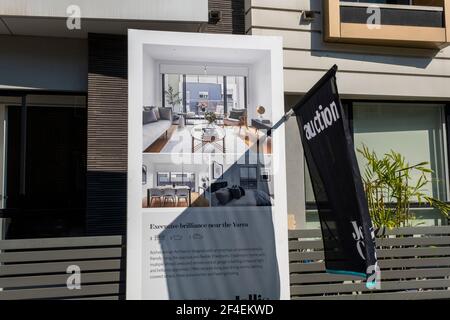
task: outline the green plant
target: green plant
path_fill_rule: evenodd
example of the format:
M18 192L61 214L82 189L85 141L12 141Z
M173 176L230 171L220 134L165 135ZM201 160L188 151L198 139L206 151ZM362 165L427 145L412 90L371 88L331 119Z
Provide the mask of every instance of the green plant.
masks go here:
M213 112L206 112L204 116L205 118L205 120L207 120L209 124L213 124L212 123L216 122L217 118L217 115Z
M432 174L432 170L428 168L428 162L422 162L414 165L410 165L406 161L404 156L392 150L379 159L375 152L369 150L364 144L362 148L357 150L367 161L363 175L363 181L368 202L370 214L375 228L379 228L383 227L394 228L405 226L411 226L414 218L410 211L410 204L415 201L420 205L426 203L437 209L447 218L450 210L450 205L437 199L430 197L424 193L423 189L429 181L426 174ZM416 183L412 184L412 175L413 173L419 177Z
M180 96L180 92L175 92L173 87L169 85L168 89L165 92L166 99L167 103L171 105L172 107L173 110L174 108L174 107L182 102L182 98Z

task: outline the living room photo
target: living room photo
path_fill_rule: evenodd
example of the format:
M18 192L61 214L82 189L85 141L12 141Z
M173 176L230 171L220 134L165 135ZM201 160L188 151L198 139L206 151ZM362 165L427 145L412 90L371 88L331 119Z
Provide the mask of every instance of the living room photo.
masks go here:
M269 134L273 124L270 85L270 69L264 62L264 55L256 51L242 55L236 50L230 52L186 47L180 48L173 46L159 46L148 50L144 56L144 82L142 114L143 120L143 139L142 152L147 153L227 153L242 154L248 150L259 153L272 154L272 139Z

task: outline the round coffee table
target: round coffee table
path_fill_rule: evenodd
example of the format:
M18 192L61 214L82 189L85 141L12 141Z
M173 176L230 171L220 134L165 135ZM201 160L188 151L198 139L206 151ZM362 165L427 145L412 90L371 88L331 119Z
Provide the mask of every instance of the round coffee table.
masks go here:
M202 149L202 153L205 145L211 145L220 152L224 153L226 152L225 145L225 139L226 133L225 129L214 124L199 124L201 125L196 125L191 129L192 143L192 154Z

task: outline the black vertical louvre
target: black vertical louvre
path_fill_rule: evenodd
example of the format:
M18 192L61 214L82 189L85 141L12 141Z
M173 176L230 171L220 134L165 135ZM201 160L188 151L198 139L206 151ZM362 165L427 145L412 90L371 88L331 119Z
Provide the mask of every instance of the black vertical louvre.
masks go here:
M124 235L126 231L127 179L128 86L127 55L127 36L89 34L88 111L88 155L87 196L87 211L86 230L89 235Z

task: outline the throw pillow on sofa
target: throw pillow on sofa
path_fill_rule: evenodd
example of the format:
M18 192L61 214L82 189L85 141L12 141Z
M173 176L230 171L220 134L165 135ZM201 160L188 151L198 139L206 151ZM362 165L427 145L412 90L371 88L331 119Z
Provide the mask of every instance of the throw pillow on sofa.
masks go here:
M232 200L232 197L229 189L228 188L224 188L215 192L215 195L219 203L223 206L225 205Z
M158 120L154 111L152 110L148 110L150 111L144 111L143 114L143 122L144 126L146 124L157 122Z
M233 199L240 199L242 197L242 193L239 187L235 185L233 186L231 187L233 188L229 188L229 190Z
M153 107L153 110L155 113L157 120L160 120L161 118L160 114L159 109L158 107Z
M165 120L173 121L172 120L172 110L169 108L159 108L160 119Z

